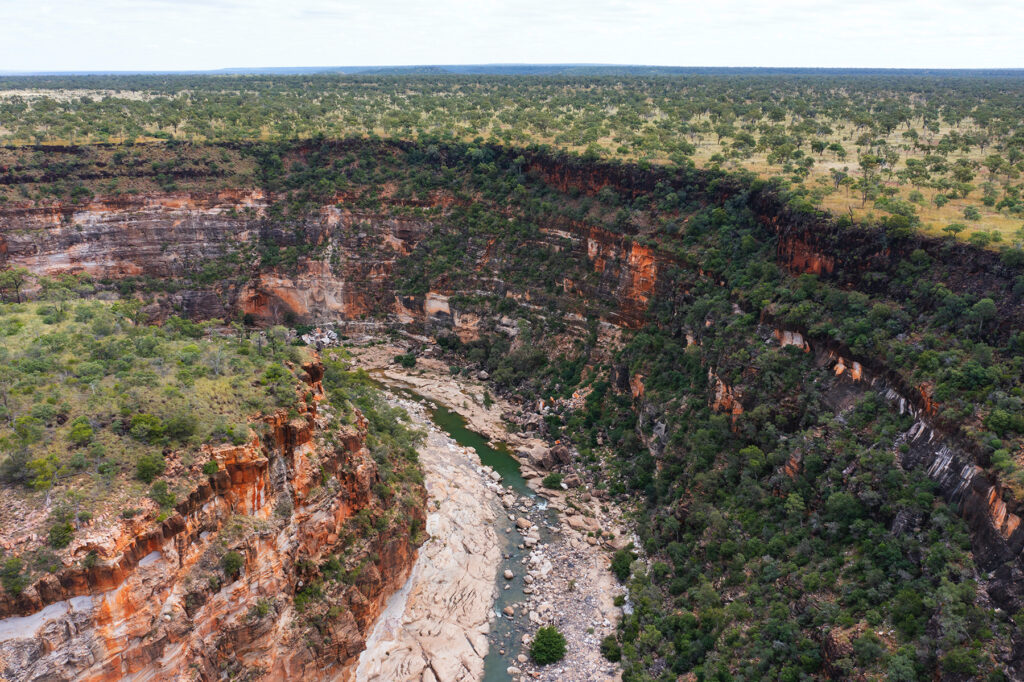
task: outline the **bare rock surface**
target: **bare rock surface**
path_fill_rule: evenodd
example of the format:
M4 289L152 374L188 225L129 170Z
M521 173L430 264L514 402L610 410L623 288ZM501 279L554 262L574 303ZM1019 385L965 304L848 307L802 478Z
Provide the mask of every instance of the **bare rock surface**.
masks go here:
M394 365L391 359L403 349L388 344L352 349L356 364L377 373L387 382L410 387L424 397L463 415L471 429L512 445L529 486L545 499L524 497L511 487L505 488L489 479L487 467L481 472L474 452L460 448L435 450L431 445L435 438L447 439L447 435L432 430L426 451L420 455L431 500L435 490L448 490L453 472L461 472L461 493L483 486L488 496L488 530L502 532L515 544L527 549L522 560L510 564L496 548L489 563L489 586L480 588L493 600L494 580L510 570L514 577L497 581L500 587L511 584L523 587L524 599L490 615L512 623L511 641L491 641L490 649L502 658L501 668L516 682L538 679L553 682L614 682L621 679L621 668L600 656L600 640L614 631L623 611L614 604L615 597L626 592L609 571L611 551L628 543L619 509L594 497L582 480L571 489L548 490L539 484L548 468L570 458L567 447L553 447L542 440L507 432L501 416L515 409L497 396L489 408L479 398L486 389L471 380L452 377L445 363L430 357L421 357L411 371ZM387 659L379 670L392 676L361 677L369 669L361 665L359 679L422 680L480 679L483 671L474 678L449 676L443 669L427 670L428 651L413 644L407 623L416 618L429 618L427 608L418 615L391 616L392 642L376 641L372 634L367 649ZM532 636L543 625L555 625L567 639L567 656L557 664L536 667L527 657ZM415 418L430 425L421 405L401 401ZM421 561L436 550L434 537L421 550ZM470 458L472 466L457 468L450 460L454 457ZM436 467L430 460L439 453L449 464ZM480 500L464 500L469 508L480 509ZM435 505L428 501L429 513L435 514ZM413 581L423 581L423 577L415 573ZM445 513L450 507L441 507L436 513ZM432 483L439 474L445 481ZM396 655L403 665L393 665Z
M427 440L418 451L428 493L428 515L426 529L431 538L423 545L408 584L392 600L371 633L357 669L356 680L396 680L451 681L477 680L482 677L489 632L496 574L501 558L494 526L499 506L494 484L489 485L474 451L460 446L430 423L421 406L410 401L398 401L410 414L417 426L427 431Z

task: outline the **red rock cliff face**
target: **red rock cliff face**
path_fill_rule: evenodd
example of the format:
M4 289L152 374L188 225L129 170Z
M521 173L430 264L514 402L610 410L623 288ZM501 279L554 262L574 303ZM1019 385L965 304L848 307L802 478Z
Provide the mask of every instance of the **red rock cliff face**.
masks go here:
M0 263L16 263L42 276L66 272L85 272L103 279L142 276L165 279L202 277L202 271L226 256L240 260L245 278L211 278L208 285L171 293L164 302L165 311L175 310L193 317L227 317L236 308L270 324L288 312L300 319L323 318L354 319L395 306L391 271L396 258L407 253L431 228L424 220L348 210L344 198L301 220L300 230L305 241L316 249L316 258L302 259L295 267L258 269L244 262L241 246L270 241L284 248L295 242L294 226L279 224L265 218L269 200L261 190L237 190L209 194L187 193L100 199L84 205L57 204L7 207L0 212Z
M505 286L497 277L502 254L490 246L474 257L472 288L458 289L445 275L431 282L433 290L418 296L400 296L395 264L438 226L429 220L361 210L344 196L300 223L307 242L322 247L316 258L303 259L293 268L254 269L247 281L172 294L166 304L193 316L223 316L237 308L268 324L290 313L300 320L377 318L382 321L453 330L464 339L476 338L481 320L458 309L456 294L497 293L532 306L530 288ZM161 278L194 271L201 260L223 254L228 245L256 237L287 247L290 231L264 217L266 198L258 193L231 192L214 195L180 195L102 202L90 207L5 208L0 213L0 255L3 261L23 264L40 273L77 269L118 277L142 272ZM997 255L972 252L962 259L954 247L921 236L895 241L879 230L844 229L824 219L793 214L773 194L752 194L749 204L765 228L764 238L776 240L778 263L793 273L814 273L838 284L867 291L888 285L876 274L890 272L915 249L921 248L944 269L944 282L952 291L987 290L987 283L1000 278ZM923 466L970 520L981 565L992 568L1020 556L1024 535L1013 520L1012 504L1001 512L1002 490L992 500L993 483L974 471L975 455L957 446L942 451L941 434L956 434L956 426L934 423L936 410L927 387L912 387L884 366L884 359L852 358L845 349L825 347L802 330L780 330L779 342L833 355L831 369L836 375L892 392L898 409L912 407L925 425L918 430L907 465ZM594 303L604 306L606 321L625 327L643 326L651 299L676 294L666 273L680 264L632 239L580 221L556 219L556 224L539 226L546 242L540 246L571 250L571 261L589 273L558 278L558 287L581 312ZM627 198L650 192L660 182L676 182L669 171L527 156L525 172L562 191L595 194L607 188ZM998 343L1024 320L1024 308L1000 301ZM729 386L711 386L718 409L734 414L743 407ZM736 183L720 182L700 199L712 203L743 190ZM438 197L430 205L445 207L452 201ZM1018 600L1024 605L1024 586Z
M326 441L327 418L319 410L321 368L313 363L306 367L311 385L295 419L282 410L264 419L264 435L240 446L219 446L208 449L220 471L200 483L163 523L127 522L77 548L78 553L94 552L98 560L88 568L78 565L45 577L16 598L6 593L0 596L0 672L9 680L214 680L227 674L263 676L267 679L349 679L368 632L388 597L405 582L416 555L407 519L355 548L364 565L355 581L326 588L313 627L293 598L315 575L316 567L332 556L344 556L357 532L350 521L356 513L384 511L372 487L379 479L377 465L365 447L365 422L335 430ZM245 561L237 577L225 577L217 561L227 551L236 551Z

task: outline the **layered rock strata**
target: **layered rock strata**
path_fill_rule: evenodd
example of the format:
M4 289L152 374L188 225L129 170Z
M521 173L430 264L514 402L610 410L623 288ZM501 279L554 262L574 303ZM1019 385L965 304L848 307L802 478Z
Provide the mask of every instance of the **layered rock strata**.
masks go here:
M367 634L388 597L404 583L417 554L409 529L412 519L371 538L361 552L367 563L354 584L327 592L332 614L320 621L312 637L307 617L293 602L293 597L312 576L308 569L343 551L349 519L362 510L371 512L383 506L373 487L380 479L378 466L365 446L366 422L333 430L327 441L329 407L320 405L322 368L313 362L306 366L309 385L293 419L283 410L264 418L263 436L239 446L230 445L207 448L219 471L198 485L163 522L123 522L79 541L73 551L96 558L48 575L16 597L4 592L0 605L0 674L8 680L71 680L94 681L130 678L161 680L213 680L225 675L266 675L270 679L350 679ZM224 575L219 560L230 550L243 558L237 575Z

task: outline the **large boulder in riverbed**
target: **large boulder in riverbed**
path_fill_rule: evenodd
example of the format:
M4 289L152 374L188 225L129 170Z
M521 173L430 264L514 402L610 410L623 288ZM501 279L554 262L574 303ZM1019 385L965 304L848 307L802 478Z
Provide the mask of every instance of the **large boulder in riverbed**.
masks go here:
M556 464L561 465L569 464L572 460L571 454L568 448L564 445L559 444L549 450L549 454L551 458Z
M518 450L517 455L535 467L542 470L551 470L555 465L555 461L549 449L540 444L538 444L531 447Z

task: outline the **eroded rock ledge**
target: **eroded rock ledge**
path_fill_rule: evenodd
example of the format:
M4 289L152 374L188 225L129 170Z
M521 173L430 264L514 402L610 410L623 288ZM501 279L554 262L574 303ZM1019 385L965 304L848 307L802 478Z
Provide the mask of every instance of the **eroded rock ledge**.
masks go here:
M4 593L0 606L0 669L7 680L110 680L136 675L151 679L218 679L225 673L261 672L272 679L350 679L365 637L387 599L405 580L417 555L407 518L400 527L373 536L361 551L368 562L355 581L326 596L337 610L314 635L291 599L310 577L302 566L316 565L343 550L346 524L357 512L383 507L373 488L380 479L378 466L365 446L366 421L334 431L331 444L325 439L331 407L322 404L321 365L306 365L308 385L292 419L284 409L265 418L265 435L241 446L221 446L208 449L220 470L203 482L161 524L127 523L79 549L95 552L98 560L91 567L72 566L39 581L16 598ZM243 567L235 579L213 582L218 557L230 549L245 558ZM333 477L323 486L323 471Z

